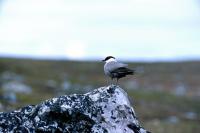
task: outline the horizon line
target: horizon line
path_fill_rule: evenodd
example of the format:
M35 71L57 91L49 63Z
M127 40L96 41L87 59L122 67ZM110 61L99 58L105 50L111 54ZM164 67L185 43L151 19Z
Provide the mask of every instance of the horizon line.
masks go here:
M20 55L6 55L0 54L0 58L18 59L24 59L37 60L41 60L58 61L81 61L79 62L88 61L100 61L101 63L102 58L98 57L88 57L78 58L74 58L59 56L42 56ZM167 62L196 62L200 62L200 58L191 57L185 58L181 57L169 58L156 58L158 59L152 58L129 58L119 57L118 60L130 62L141 62L148 63Z

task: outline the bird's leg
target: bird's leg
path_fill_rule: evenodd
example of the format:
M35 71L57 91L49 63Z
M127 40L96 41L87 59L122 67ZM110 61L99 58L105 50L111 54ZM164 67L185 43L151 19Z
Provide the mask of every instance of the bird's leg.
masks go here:
M108 78L107 82L109 86L111 83L111 78L108 77Z
M113 78L114 80L114 84L112 85L117 85L118 81L118 79L117 78Z
M113 78L109 78L109 84L112 85Z
M113 85L113 79L115 78L112 78L111 85Z
M115 78L113 78L113 85L115 85Z
M117 80L116 85L118 85L118 79L119 81L118 77Z

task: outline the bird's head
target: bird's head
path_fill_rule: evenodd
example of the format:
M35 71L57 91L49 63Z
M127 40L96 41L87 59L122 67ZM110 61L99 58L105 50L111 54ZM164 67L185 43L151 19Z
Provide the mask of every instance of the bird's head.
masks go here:
M108 63L106 62L115 61L116 61L115 57L111 56L107 56L104 60L101 61Z

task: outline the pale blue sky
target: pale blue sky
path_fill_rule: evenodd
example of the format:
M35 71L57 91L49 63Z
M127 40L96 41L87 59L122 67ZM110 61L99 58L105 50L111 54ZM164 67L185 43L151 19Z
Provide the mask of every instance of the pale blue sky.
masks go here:
M89 59L102 58L107 55L112 55L120 58L134 60L155 60L200 59L200 2L197 0L152 0L80 0L3 0L0 9L0 55L4 56L8 55L26 57L49 58Z

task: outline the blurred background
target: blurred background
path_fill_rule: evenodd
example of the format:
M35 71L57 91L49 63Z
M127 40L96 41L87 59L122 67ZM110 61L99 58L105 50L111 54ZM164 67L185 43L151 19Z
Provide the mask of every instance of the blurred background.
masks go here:
M181 133L200 132L200 23L200 0L155 0L151 1L147 0L71 0L0 0L0 111L11 111L30 104L36 104L44 100L61 95L77 93L85 93L102 86L108 85L107 78L104 76L102 59L109 55L115 56L119 61L128 63L130 68L135 68L138 72L134 77L130 76L120 80L119 84L128 94L141 124L147 129L155 133Z

